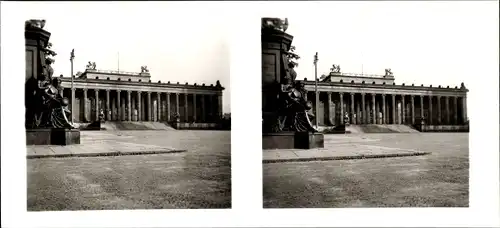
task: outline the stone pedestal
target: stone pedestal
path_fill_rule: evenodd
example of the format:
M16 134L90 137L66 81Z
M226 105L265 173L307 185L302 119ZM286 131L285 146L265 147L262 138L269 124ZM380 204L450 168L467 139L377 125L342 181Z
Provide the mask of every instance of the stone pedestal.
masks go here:
M289 50L293 39L292 36L284 32L276 30L269 29L267 30L262 30L261 38L262 58L262 101L263 125L264 131L268 131L268 128L273 125L277 117L275 114L276 110L279 106L277 102L277 93L280 89L280 84L285 74L285 69L287 63L284 57Z
M26 145L65 145L80 144L80 130L76 129L26 129Z
M264 149L303 149L324 148L324 135L320 133L304 132L282 132L278 133L264 133L262 143Z
M25 52L26 56L25 87L25 108L26 106L25 124L26 128L32 128L33 126L36 104L37 99L36 99L34 91L38 88L38 81L43 79L42 74L45 57L44 47L46 46L49 40L51 34L41 28L35 27L25 27Z
M261 31L262 69L262 117L263 139L263 149L310 149L324 146L324 142L323 135L319 133L303 132L284 132L272 133L286 129L296 129L294 128L275 128L279 118L283 111L278 109L283 106L283 100L279 100L280 93L287 90L289 85L291 85L293 80L299 80L293 70L289 68L290 63L287 55L291 47L293 36L284 32L287 29L280 30L264 26ZM307 129L311 131L312 125ZM263 21L263 24L269 24ZM307 99L304 93L305 101ZM290 111L295 113L295 110Z

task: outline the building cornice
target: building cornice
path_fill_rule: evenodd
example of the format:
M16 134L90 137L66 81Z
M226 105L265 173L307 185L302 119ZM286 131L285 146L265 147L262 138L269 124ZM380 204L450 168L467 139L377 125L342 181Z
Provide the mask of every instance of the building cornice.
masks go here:
M424 95L461 96L465 96L469 90L465 88L453 88L445 87L419 86L411 85L379 84L367 84L357 83L325 82L318 82L318 90L322 92L326 92L330 91L335 92L343 92L350 93L348 92L365 93L392 94L411 95ZM302 81L305 85L306 89L311 92L314 91L314 87L315 85L314 81Z
M226 88L212 85L214 84L208 86L203 84L202 85L192 84L179 84L178 81L176 85L168 82L164 83L160 81L156 82L144 81L145 82L129 81L113 80L101 79L79 78L74 78L73 81L80 83L93 83L93 84L97 83L105 85L112 85L114 86L119 85L123 85L141 87L141 86L146 87L153 87L162 88L169 89L167 88L178 89L191 89L202 90L217 91L221 91ZM61 77L62 82L71 82L71 78L67 77Z

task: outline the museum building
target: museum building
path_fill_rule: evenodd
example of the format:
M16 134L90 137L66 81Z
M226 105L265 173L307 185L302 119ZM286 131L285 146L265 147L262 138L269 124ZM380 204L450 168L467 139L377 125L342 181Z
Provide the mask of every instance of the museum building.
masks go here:
M458 87L450 88L450 87L415 85L396 84L394 77L390 71L384 75L373 75L332 72L318 80L317 87L319 98L319 105L318 126L328 126L344 124L345 119L350 124L419 124L422 119L428 125L468 125L467 110L467 94L468 90L463 83ZM305 88L308 92L307 97L313 104L313 113L316 109L315 100L315 82L305 79L301 82L305 83Z
M73 89L71 89L71 78L61 76L64 97L74 98L73 111L73 121L79 123L85 123L97 121L102 110L105 121L149 121L164 122L177 121L183 123L216 123L222 116L222 93L224 89L218 80L215 85L195 84L185 84L157 81L153 82L149 71L142 69L142 73L102 70L96 70L94 64L94 69L88 67L83 73L73 77Z

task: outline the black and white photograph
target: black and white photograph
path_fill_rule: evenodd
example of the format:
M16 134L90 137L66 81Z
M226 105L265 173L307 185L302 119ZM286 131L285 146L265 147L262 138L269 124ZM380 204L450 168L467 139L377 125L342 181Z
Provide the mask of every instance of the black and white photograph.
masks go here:
M33 3L33 18L25 18L26 62L26 84L25 88L27 165L27 211L70 210L205 208L231 208L229 69L228 47L224 27L219 24L222 17L203 18L203 12L183 10L184 6L160 1L155 7L129 8L126 3L99 4L62 3L67 7L60 11L61 3ZM87 17L87 12L92 12L93 17Z
M471 8L458 4L409 4L399 7L392 7L388 4L336 4L335 14L307 16L292 14L285 17L262 17L261 40L262 44L263 186L264 208L429 207L469 207L469 128L468 104L469 84L479 77L470 73L486 64L480 57L492 47L481 42L491 34L491 27L477 25L487 23L485 16L474 16L481 13L481 6L469 4Z
M499 84L499 1L451 1L105 1L101 2L51 1L0 1L1 217L1 227L409 227L496 227L500 226Z

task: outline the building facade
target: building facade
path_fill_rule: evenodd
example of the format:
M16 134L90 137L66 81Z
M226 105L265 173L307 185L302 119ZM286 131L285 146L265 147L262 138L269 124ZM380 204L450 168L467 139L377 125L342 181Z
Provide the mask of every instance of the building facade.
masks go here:
M468 122L467 113L467 94L468 90L463 83L458 87L452 88L448 87L434 86L395 84L393 74L386 75L369 75L338 73L331 73L317 83L319 98L319 115L316 114L315 93L315 82L304 79L303 82L308 93L308 98L313 104L313 111L318 119L318 125L323 126L343 125L346 119L351 124L417 124L422 120L428 125L464 125ZM344 118L347 114L348 119Z
M218 80L215 85L183 84L157 81L153 83L150 73L145 70L141 73L87 69L80 75L73 78L73 89L71 89L71 77L61 77L64 97L74 97L73 112L73 121L81 123L92 122L98 120L101 109L104 113L104 121L147 121L168 122L177 120L182 123L216 123L222 116L222 93L224 89Z

